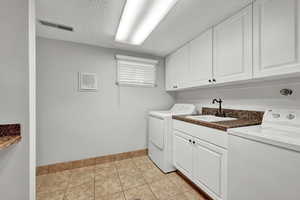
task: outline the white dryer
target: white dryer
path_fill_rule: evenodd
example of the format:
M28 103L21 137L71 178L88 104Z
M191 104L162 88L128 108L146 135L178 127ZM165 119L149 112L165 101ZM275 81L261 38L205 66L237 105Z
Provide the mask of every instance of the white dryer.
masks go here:
M150 158L163 172L167 173L175 170L172 160L172 148L173 144L172 137L172 115L186 115L195 114L196 110L195 106L191 104L175 104L170 110L166 111L153 111L149 112L148 135L149 133L148 148L148 154Z

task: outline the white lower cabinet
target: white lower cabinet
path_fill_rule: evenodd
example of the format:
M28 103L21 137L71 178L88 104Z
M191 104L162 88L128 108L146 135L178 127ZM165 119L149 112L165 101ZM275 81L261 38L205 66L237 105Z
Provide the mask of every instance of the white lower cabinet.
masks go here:
M177 131L174 131L174 149L173 147L174 162L178 169L187 176L191 176L192 175L193 163L192 164L193 156L193 146L191 145L192 139L193 138L189 136L181 133Z
M205 142L198 139L194 139L195 141L193 152L193 177L196 182L194 182L202 188L206 188L205 192L206 191L210 191L207 193L216 199L222 199L224 200L227 194L226 189L225 191L227 177L226 173L227 169L227 150L223 149L211 144Z
M199 125L199 131L196 136L193 129L189 132L188 130L173 130L173 140L174 146L173 150L174 162L175 167L197 185L205 192L211 197L215 200L227 200L227 149L222 148L207 141L201 139L201 134L204 129ZM220 131L215 130L215 134L218 135ZM211 133L213 135L214 129L210 129L213 130ZM224 136L228 133L223 132ZM175 127L177 126L175 120ZM184 123L183 121L178 123Z

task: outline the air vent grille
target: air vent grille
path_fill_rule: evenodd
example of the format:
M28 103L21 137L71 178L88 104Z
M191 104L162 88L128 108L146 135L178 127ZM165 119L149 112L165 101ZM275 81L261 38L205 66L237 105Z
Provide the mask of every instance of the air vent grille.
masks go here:
M55 28L67 31L73 32L74 30L74 28L72 27L60 24L57 24L52 22L41 20L38 21L42 24L42 25Z
M98 89L98 83L97 74L95 73L93 73L79 72L79 91L97 91Z

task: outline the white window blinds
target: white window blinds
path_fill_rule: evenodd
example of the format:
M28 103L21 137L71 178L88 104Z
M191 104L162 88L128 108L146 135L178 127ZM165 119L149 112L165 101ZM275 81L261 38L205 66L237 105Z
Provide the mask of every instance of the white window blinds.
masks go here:
M153 87L156 85L156 66L158 62L157 60L146 59L121 55L116 55L117 63L117 84L120 85L146 86Z

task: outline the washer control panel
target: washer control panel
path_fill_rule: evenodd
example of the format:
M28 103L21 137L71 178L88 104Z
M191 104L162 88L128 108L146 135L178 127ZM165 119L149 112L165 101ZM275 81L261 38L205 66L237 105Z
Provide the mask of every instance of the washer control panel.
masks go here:
M294 126L300 126L300 110L294 110L276 109L268 110L266 110L266 111L263 118L263 124L268 123L272 123L277 125Z

